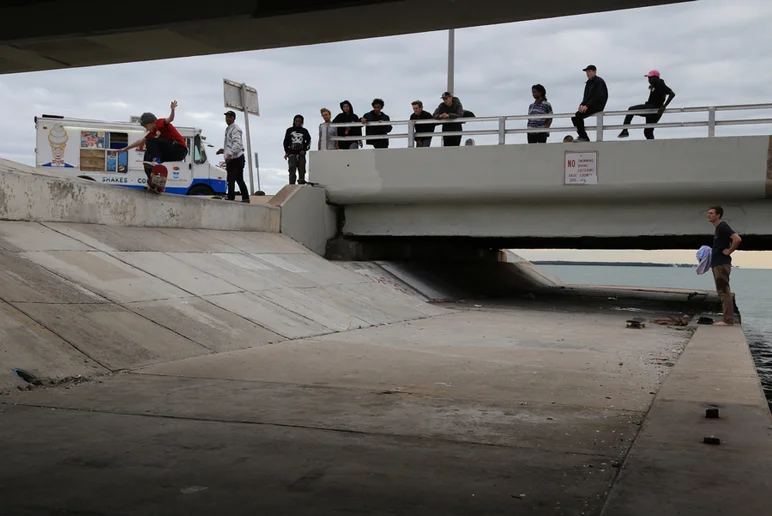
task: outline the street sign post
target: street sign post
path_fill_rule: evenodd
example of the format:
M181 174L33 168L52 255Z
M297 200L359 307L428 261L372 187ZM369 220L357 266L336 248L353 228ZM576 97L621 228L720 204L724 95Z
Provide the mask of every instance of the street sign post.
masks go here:
M249 172L249 189L256 195L264 195L264 192L259 191L259 170L257 171L258 175L258 191L254 190L253 170L250 129L249 124L249 114L260 116L257 89L248 86L244 83L240 83L223 78L224 84L224 103L225 107L244 113L244 123L246 135L247 147L247 153Z

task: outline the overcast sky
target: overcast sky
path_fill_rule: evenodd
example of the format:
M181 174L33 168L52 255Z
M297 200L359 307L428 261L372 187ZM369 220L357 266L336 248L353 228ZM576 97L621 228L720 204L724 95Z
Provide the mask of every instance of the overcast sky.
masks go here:
M394 120L408 118L413 99L422 99L429 110L435 108L446 85L447 31L322 45L67 70L0 76L4 123L0 125L0 157L34 165L34 116L45 113L80 118L128 121L129 117L147 111L166 117L170 100L178 100L177 125L202 127L210 142L220 148L224 129L222 79L229 78L258 88L262 116L251 118L253 150L259 152L262 187L268 193L275 193L288 179L281 145L283 134L297 112L303 115L315 141L321 106L338 113L340 100L350 99L358 115L366 113L374 96L385 99L385 110ZM529 87L536 82L544 85L556 112L575 111L582 95L585 65L595 64L611 90L608 110L624 109L647 99L646 71L656 67L677 95L672 107L772 102L772 0L702 0L692 3L572 17L456 30L456 95L478 116L525 114L531 100ZM659 129L657 138L703 135L706 130ZM718 134L769 133L769 126L747 126L737 129L721 129ZM525 140L520 135L509 138L512 143ZM477 137L478 144L496 141ZM406 146L402 139L392 145ZM640 129L632 136L642 138ZM755 115L772 117L772 112Z

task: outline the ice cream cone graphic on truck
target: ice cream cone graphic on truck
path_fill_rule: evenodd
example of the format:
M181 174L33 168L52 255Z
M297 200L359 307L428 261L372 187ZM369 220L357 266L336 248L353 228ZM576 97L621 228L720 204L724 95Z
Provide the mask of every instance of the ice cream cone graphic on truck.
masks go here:
M50 163L44 165L44 166L57 167L73 167L64 161L65 151L69 137L65 128L60 124L55 124L49 132L48 139L52 153L52 159Z

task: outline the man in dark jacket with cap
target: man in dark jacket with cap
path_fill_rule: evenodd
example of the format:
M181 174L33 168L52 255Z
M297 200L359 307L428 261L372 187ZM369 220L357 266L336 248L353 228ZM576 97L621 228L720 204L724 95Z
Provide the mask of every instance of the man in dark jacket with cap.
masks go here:
M578 137L577 141L590 142L589 138L585 129L584 119L588 117L603 111L608 100L608 91L606 83L601 77L597 76L597 68L593 65L589 65L584 70L588 78L585 87L584 96L577 112L572 121L578 132Z
M379 98L375 98L372 103L373 110L365 114L361 120L362 124L366 125L370 122L383 122L390 121L390 117L382 111L385 102ZM366 127L366 135L385 135L391 132L393 128L391 125L384 125L379 124ZM369 145L371 145L376 149L384 149L389 147L389 139L372 139L365 142Z
M343 123L361 123L360 119L354 112L353 107L347 99L340 103L341 111L333 120L332 124ZM337 137L356 136L362 136L362 130L361 126L356 127L337 127ZM338 141L338 149L356 149L363 146L361 141Z
M309 132L303 127L304 119L303 115L297 114L293 120L293 126L289 127L286 132L283 144L285 151L285 160L288 160L289 172L289 184L295 184L297 178L297 183L302 185L306 183L305 179L306 171L306 154L311 145L311 137ZM298 173L296 178L296 172Z
M464 109L461 101L450 92L447 91L442 94L442 101L433 114L434 118L446 122L440 125L441 132L454 132L462 130L462 123L447 123L447 121L464 117ZM462 135L456 136L443 136L443 142L444 146L460 146Z

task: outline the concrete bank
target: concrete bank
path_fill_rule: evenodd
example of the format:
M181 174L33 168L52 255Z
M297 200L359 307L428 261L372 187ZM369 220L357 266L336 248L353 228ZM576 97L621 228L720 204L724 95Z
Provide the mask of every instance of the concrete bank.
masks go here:
M426 304L425 298L381 284L324 260L284 235L270 233L102 226L92 224L0 222L0 390L24 384L11 374L13 367L27 370L42 378L61 379L72 376L111 372L158 362L263 345L284 340L437 315L445 310Z

